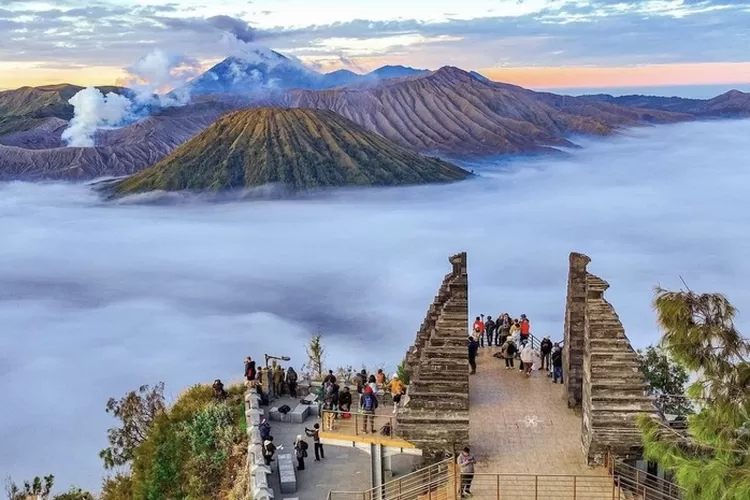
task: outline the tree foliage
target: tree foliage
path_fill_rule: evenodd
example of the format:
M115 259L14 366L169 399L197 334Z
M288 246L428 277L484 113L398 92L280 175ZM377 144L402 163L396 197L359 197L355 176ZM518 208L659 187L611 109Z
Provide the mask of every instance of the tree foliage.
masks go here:
M28 481L24 481L23 486L19 486L13 481L11 477L7 477L5 481L5 492L8 500L27 500L30 498L41 500L94 500L94 496L90 493L79 488L73 486L66 492L52 496L52 492L55 479L54 475L48 475L43 477L37 476Z
M672 360L660 346L649 346L644 350L638 350L638 359L642 370L648 381L652 395L656 398L657 405L666 413L683 416L692 413L692 408L685 396L685 386L689 378L687 370L681 365Z
M660 462L663 467L673 472L678 484L684 488L686 500L703 499L744 500L750 497L750 366L748 359L750 344L737 330L734 324L736 311L726 297L720 294L698 294L691 291L674 292L657 288L654 303L660 325L665 332L661 344L667 354L686 370L696 375L697 379L688 387L686 394L695 406L696 412L688 418L688 430L684 435L668 428L655 419L644 415L638 420L643 436L646 458Z
M397 373L400 379L404 384L409 385L410 381L409 373L406 369L406 361L404 358L397 366Z
M306 351L308 358L307 368L312 371L312 375L313 379L319 380L323 378L323 365L325 357L325 349L322 343L321 335L319 334L312 337L307 346Z
M104 461L105 468L109 469L129 463L132 459L135 448L145 441L153 424L158 416L164 413L166 407L164 395L164 383L160 382L153 387L146 385L139 387L138 391L131 391L119 400L109 399L106 406L106 411L122 422L122 426L108 429L107 433L110 446L100 452L100 456Z

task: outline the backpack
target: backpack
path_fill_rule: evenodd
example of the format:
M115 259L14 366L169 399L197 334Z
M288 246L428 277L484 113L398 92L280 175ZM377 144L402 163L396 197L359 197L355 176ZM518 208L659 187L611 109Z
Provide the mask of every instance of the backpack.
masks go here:
M380 434L384 436L391 436L392 432L391 426L390 423L387 423L382 426L380 430Z
M278 408L279 413L284 414L286 414L290 412L291 410L290 406L286 405L282 405L282 406Z
M373 403L374 396L372 395L365 395L364 398L363 410L369 411L374 409L374 401Z

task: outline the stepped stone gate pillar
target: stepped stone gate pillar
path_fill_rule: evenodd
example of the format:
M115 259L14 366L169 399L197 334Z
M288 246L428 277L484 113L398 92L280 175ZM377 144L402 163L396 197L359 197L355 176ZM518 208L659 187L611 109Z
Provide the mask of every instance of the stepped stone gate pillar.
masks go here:
M582 401L583 361L586 300L586 268L591 259L587 256L579 253L571 253L569 257L569 268L565 316L564 323L563 368L564 388L569 408L580 408Z
M417 334L415 342L406 354L405 367L410 379L405 406L397 418L399 435L422 450L424 460L428 463L444 460L446 453L455 453L469 443L469 372L467 342L469 325L467 255L463 252L450 257L451 271L444 279L434 300Z
M637 355L632 347L614 308L603 296L609 286L608 282L586 271L590 258L580 253L571 253L565 321L565 344L563 352L563 370L568 405L573 408L580 407L582 416L582 450L589 465L602 465L607 453L622 459L639 459L642 455L642 444L637 422L638 415L656 413L645 376L641 371Z

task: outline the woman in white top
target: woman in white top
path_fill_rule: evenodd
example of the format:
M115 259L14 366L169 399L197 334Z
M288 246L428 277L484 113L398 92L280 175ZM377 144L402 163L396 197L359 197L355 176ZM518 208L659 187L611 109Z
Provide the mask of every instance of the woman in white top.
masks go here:
M520 355L523 366L523 370L526 375L529 376L531 372L533 364L534 358L534 352L529 343L527 343L523 348Z

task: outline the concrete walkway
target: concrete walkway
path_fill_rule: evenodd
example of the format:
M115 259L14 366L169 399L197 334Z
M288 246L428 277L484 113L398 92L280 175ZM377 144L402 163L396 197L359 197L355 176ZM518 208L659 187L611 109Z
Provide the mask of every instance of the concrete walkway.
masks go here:
M478 462L476 473L523 473L528 474L607 475L606 469L589 467L585 464L581 444L581 415L568 408L563 398L563 385L552 383L545 373L534 371L529 378L518 370L518 359L514 370L506 370L504 361L491 356L501 348L479 348L476 374L470 376L470 446Z

